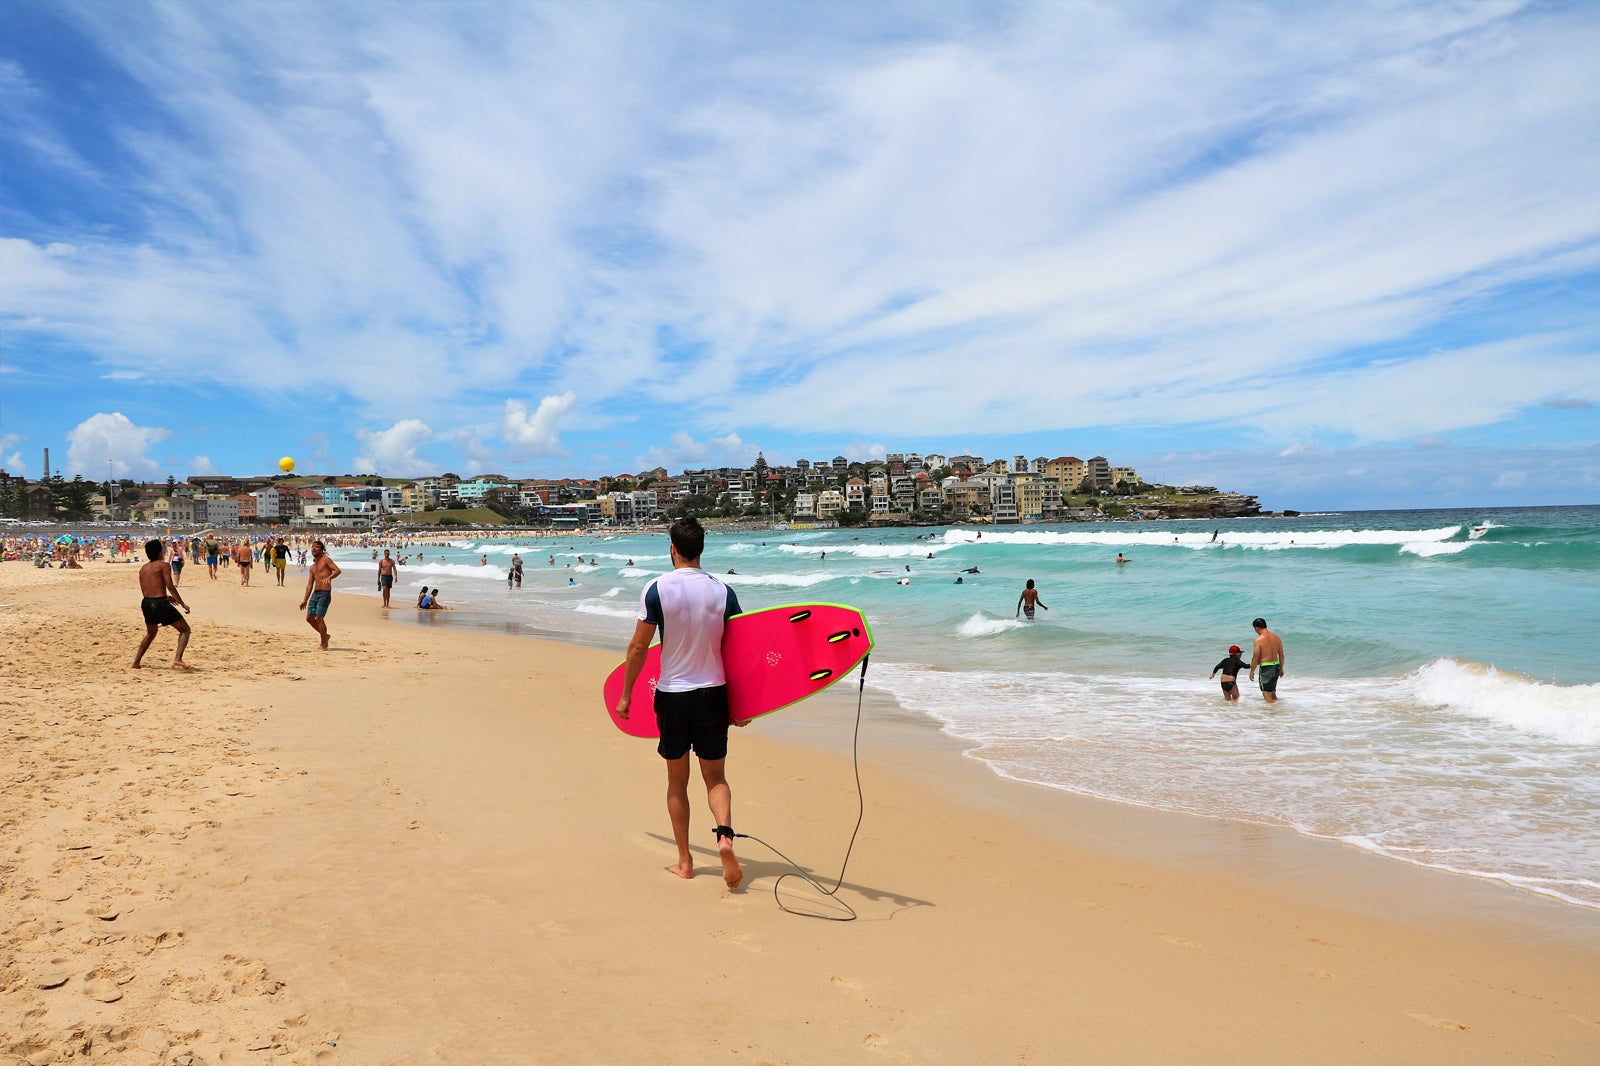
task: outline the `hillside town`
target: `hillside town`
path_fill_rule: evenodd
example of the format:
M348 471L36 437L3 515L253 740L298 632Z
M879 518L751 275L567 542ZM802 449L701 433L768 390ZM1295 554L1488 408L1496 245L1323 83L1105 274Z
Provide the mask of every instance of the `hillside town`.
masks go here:
M1234 517L1261 514L1256 498L1207 486L1171 487L1144 483L1132 467L1114 466L1104 456L992 459L974 455L890 453L879 459L798 459L791 465L769 465L761 455L752 466L687 469L673 476L665 468L593 478L514 478L488 472L465 478L453 473L410 479L386 478L377 474L336 476L191 474L183 481L140 483L128 479L100 482L50 475L47 451L44 478L31 482L0 471L0 515L11 521L136 521L178 526L288 525L353 530L382 525L515 523L550 527L634 526L687 514L710 519L749 520L801 527L967 523L1003 524L1181 517Z

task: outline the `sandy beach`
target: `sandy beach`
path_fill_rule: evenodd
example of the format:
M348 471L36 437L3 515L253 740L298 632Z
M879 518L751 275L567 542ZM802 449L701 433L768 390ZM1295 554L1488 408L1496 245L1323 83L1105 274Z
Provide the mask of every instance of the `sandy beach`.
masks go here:
M616 733L599 704L599 684L622 652L549 643L381 610L373 597L335 593L325 654L298 609L306 576L291 567L286 588L189 567L181 589L192 605L191 674L169 669L174 635L163 631L139 672L128 668L141 633L135 566L97 563L79 572L0 564L4 802L0 807L0 1063L769 1063L1590 1063L1600 1061L1600 913L1393 862L1274 829L1120 807L997 778L916 717L869 698L861 738L866 814L840 893L860 920L824 923L783 912L773 890L788 864L753 841L740 841L746 884L730 892L718 877L709 816L693 790L701 874L687 883L663 872L674 854L663 801L664 775L651 745ZM736 733L728 765L736 829L771 842L831 886L856 819L852 682L815 707L791 710ZM785 902L809 905L791 878Z

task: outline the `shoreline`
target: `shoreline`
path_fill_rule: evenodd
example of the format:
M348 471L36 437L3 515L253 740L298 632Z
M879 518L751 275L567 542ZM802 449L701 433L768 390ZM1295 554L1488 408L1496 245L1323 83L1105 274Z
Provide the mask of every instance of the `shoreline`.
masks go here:
M1600 915L1600 908L1550 892L1543 892L1486 874L1443 868L1364 848L1335 837L1304 833L1289 825L1150 805L1102 796L1014 776L973 753L978 745L947 733L931 714L903 707L888 690L874 687L868 677L867 704L874 709L875 722L894 731L899 740L878 761L892 769L902 747L920 753L931 745L966 764L975 765L995 780L1024 789L1121 810L1142 811L1160 818L1195 819L1238 827L1242 833L1282 834L1310 845L1327 845L1380 863L1456 881L1465 881L1491 890ZM402 614L386 616L387 622L468 633L492 633L612 653L620 663L627 640L578 631L562 632L528 622L489 606L455 608L446 613L418 612L412 617L403 605L394 606ZM835 750L842 741L829 728L809 726L804 717L786 714L763 720L763 730L816 748L824 736ZM808 702L814 708L854 707L854 679L843 679ZM352 594L375 601L379 598L371 589L350 590ZM1415 904L1422 914L1431 911L1432 903L1425 898ZM1208 829L1192 834L1206 840L1217 835ZM1156 832L1156 839L1176 838L1173 832ZM1483 899L1479 908L1493 908L1490 898ZM922 775L929 782L935 777L931 768ZM1046 812L1036 811L1034 816L1046 821ZM1308 882L1307 887L1315 892L1319 887Z
M497 634L387 623L367 596L338 596L329 619L335 650L322 656L296 608L300 589L190 579L195 675L125 669L138 635L130 569L10 574L3 625L31 652L9 663L8 743L30 759L6 899L21 917L6 941L2 1008L28 1020L24 1039L45 1048L101 1025L128 1062L167 1062L183 1047L215 1054L260 1043L291 1062L753 1061L1089 1061L1344 1062L1381 1057L1422 1063L1569 1060L1600 1056L1600 922L1590 912L1279 831L1112 804L1007 780L968 757L930 721L876 704L861 739L867 814L842 890L863 919L848 925L811 922L778 912L770 893L783 864L745 841L747 889L729 893L711 873L674 885L657 869L672 856L654 752L606 723L596 692L616 653ZM857 809L848 746L854 691L836 686L811 715L781 714L739 733L731 768L737 825L771 839L831 886ZM660 987L692 980L694 1005L663 1003ZM72 972L60 986L39 987L50 964ZM157 667L173 645L164 632L146 662ZM53 744L72 758L41 761Z

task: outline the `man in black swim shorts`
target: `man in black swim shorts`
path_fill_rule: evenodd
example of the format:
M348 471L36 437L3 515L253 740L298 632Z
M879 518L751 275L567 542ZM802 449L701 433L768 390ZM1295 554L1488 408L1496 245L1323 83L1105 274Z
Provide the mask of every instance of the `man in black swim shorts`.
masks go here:
M658 754L667 762L669 815L679 859L667 870L679 878L693 878L695 869L689 844L690 810L688 791L691 751L697 756L715 826L714 830L724 882L730 889L741 885L744 873L732 847L731 792L724 772L730 719L722 645L726 621L741 612L735 593L699 567L705 534L696 518L684 518L670 528L672 571L648 583L641 597L640 613L627 655L623 692L614 711L623 720L630 714L631 695L657 630L661 633L661 671L654 698L659 735Z
M149 561L140 568L139 580L143 597L141 609L146 626L146 633L138 648L132 665L134 669L142 669L142 659L162 626L172 626L178 633L178 642L173 664L176 669L191 670L183 661L183 654L191 635L190 627L174 606L174 602L188 612L189 608L177 590L170 565L163 559L164 547L160 540L152 539L146 543L145 550Z

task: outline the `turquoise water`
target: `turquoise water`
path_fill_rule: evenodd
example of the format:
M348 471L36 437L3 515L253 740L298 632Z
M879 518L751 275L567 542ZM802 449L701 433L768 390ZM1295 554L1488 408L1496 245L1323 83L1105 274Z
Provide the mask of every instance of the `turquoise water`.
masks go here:
M710 537L703 564L735 587L747 609L817 599L864 609L878 639L867 681L972 745L971 754L1005 775L1122 802L1293 827L1407 861L1502 881L1584 906L1600 903L1600 506L1462 511L1352 512L1285 519L862 531L771 531ZM625 643L644 582L669 566L663 534L460 541L404 567L402 585L437 584L462 616L584 642ZM1271 707L1247 684L1243 701L1226 705L1207 674L1232 642L1249 649L1257 614L1285 639L1287 675ZM1017 597L1029 577L1049 607L1033 625L1014 619ZM525 585L507 590L504 570L514 551L525 557ZM374 566L365 552L342 548L334 553L348 572Z

